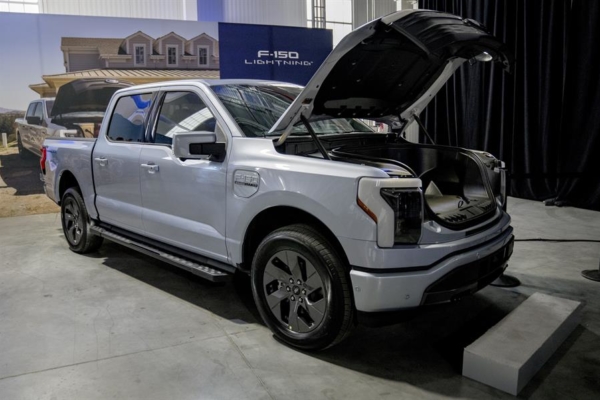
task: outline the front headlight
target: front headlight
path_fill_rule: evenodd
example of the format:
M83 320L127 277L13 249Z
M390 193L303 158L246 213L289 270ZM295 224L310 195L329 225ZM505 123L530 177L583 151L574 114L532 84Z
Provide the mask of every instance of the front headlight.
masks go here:
M394 227L394 242L400 244L417 244L421 235L421 229L423 218L423 207L422 194L421 190L412 190L393 188L383 188L381 191L381 196L392 209L394 213L395 220Z
M375 178L365 177L360 179L359 183L357 201L358 206L375 222L377 230L377 243L379 247L392 247L396 244L415 244L419 242L423 217L423 197L421 188L422 184L421 180L417 178Z

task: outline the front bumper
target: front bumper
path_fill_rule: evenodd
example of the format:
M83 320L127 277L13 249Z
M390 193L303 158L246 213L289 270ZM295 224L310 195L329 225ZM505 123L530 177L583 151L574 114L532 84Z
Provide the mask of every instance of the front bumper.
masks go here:
M503 272L512 253L512 246L513 242L512 227L508 226L498 235L484 243L460 251L443 259L425 270L421 269L406 272L396 271L353 269L350 274L354 292L355 305L358 311L371 312L393 311L416 307L421 305L438 303L457 299L465 295L473 293L487 285Z

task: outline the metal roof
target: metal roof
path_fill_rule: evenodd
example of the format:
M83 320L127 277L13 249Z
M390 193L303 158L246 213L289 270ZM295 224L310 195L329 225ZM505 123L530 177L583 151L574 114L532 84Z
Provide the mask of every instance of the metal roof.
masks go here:
M50 75L41 76L46 83L34 84L28 86L42 96L50 96L54 95L59 87L73 80L89 78L114 79L131 82L137 85L148 83L154 83L163 81L182 80L215 79L219 79L220 75L219 70L190 70L168 69L93 69Z
M125 80L148 79L163 79L167 80L180 79L219 79L220 75L219 70L196 70L174 69L139 69L96 69L77 71L60 74L50 75L43 75L43 80L73 79L90 78L121 79Z
M125 54L125 53L121 46L125 39L103 38L92 38L70 37L61 37L61 48L66 47L84 47L97 48L100 54L110 55Z

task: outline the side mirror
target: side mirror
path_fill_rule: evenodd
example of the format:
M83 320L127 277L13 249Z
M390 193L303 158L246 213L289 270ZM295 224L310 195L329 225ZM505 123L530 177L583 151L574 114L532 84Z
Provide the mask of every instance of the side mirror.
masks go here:
M174 133L172 137L172 147L175 157L186 159L208 159L212 161L223 162L226 152L226 143L216 143L216 134L212 132L202 131L198 132L185 132Z
M25 119L27 119L27 123L31 125L40 125L41 123L41 118L39 117L34 116L30 116Z

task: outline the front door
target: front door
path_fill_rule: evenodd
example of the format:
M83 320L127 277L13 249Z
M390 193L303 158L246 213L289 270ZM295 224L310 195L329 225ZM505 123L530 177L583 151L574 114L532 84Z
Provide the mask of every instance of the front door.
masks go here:
M152 100L152 92L124 96L119 98L112 112L110 121L104 137L98 138L93 153L93 170L96 193L96 207L98 211L100 220L143 235L140 184L140 153L143 146L147 116Z
M207 160L183 160L175 157L171 149L172 135L176 132L208 131L217 133L218 141L225 141L225 136L220 129L214 114L203 99L200 90L194 89L164 92L154 127L148 142L141 151L139 166L140 170L144 228L148 237L221 261L228 261L225 242L226 182L226 163Z

